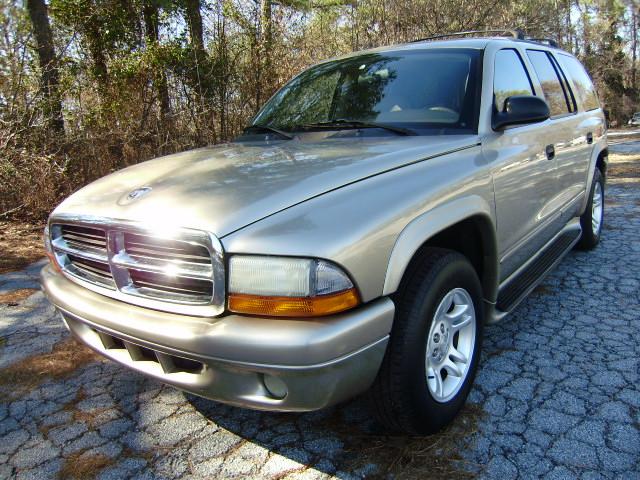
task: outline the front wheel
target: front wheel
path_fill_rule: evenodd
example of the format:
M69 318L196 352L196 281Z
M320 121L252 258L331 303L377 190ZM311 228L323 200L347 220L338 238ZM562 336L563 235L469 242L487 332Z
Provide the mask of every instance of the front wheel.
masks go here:
M425 249L420 259L408 273L396 298L397 313L383 364L371 392L375 413L379 422L389 430L413 434L434 433L452 421L464 404L473 382L479 358L483 327L482 292L476 272L468 260L457 252L441 249Z
M600 240L604 216L604 179L599 169L596 168L593 179L588 203L585 211L580 218L580 222L582 229L581 237L577 245L578 249L587 250L595 248L598 244Z

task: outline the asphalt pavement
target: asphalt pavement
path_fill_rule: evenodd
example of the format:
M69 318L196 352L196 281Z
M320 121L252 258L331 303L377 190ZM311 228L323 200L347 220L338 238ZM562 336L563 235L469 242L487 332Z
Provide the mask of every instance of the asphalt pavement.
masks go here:
M639 140L612 146L611 178L607 187L603 239L596 251L570 253L525 302L500 324L487 327L481 366L468 403L480 413L457 427L454 440L458 457L449 466L467 475L504 480L515 478L603 478L640 479L640 159ZM190 396L107 361L97 360L81 364L67 376L50 378L19 395L11 395L12 385L4 385L0 403L0 478L56 478L67 476L95 476L100 479L247 478L298 479L416 477L415 461L404 469L392 465L383 451L371 456L366 444L381 441L365 401L361 399L323 411L305 414L280 414L243 410ZM69 335L43 294L36 290L25 298L0 305L0 369L48 354ZM37 274L42 262L19 272L0 275L0 296L21 289L38 289ZM442 455L442 449L433 448L433 455Z

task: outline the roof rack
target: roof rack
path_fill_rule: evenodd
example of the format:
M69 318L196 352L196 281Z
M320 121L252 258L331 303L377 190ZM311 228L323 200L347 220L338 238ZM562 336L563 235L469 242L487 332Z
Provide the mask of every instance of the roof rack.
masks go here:
M560 48L556 40L549 38L541 38L527 37L522 30L516 29L487 29L485 30L474 30L441 34L415 40L412 43L430 40L434 40L452 37L461 37L470 35L491 34L500 34L498 36L509 36L515 39L547 44L548 45L555 48Z
M441 34L424 38L417 39L412 41L412 43L417 42L429 40L433 40L451 37L460 37L469 35L490 34L502 34L500 36L510 36L515 39L525 40L524 32L518 29L486 29L484 30L474 30L458 32L454 32L445 34Z
M549 38L540 38L526 37L526 40L539 43L544 43L552 47L556 48L560 47L556 40Z

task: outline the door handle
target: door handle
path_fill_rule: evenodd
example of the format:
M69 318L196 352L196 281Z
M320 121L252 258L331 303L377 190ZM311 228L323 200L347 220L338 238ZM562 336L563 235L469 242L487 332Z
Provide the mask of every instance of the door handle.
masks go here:
M588 144L592 144L593 142L593 134L592 132L588 132L586 135L586 139Z
M553 144L551 144L546 146L545 151L546 155L548 160L552 160L555 156L555 148Z

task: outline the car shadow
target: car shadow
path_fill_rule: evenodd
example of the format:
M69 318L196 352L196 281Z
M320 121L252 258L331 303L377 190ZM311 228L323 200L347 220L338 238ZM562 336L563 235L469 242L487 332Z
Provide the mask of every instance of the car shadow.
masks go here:
M386 478L398 475L409 478L427 477L432 478L472 477L471 469L459 454L459 449L472 438L477 422L482 415L481 408L472 404L467 405L451 426L436 435L414 436L389 434L375 422L369 399L364 395L342 404L314 412L298 413L264 412L233 407L191 395L186 395L188 402L202 415L220 427L270 451L325 474L343 478ZM436 450L446 455L435 455Z

